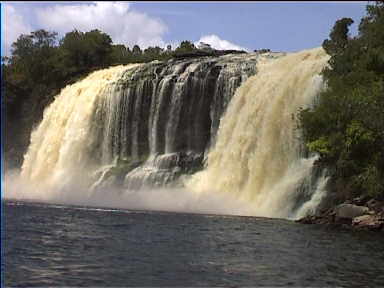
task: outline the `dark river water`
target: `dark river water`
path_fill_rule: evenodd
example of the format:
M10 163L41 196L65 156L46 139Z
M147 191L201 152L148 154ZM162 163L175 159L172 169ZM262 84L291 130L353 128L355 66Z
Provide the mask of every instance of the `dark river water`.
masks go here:
M384 287L384 235L372 232L356 232L335 230L325 226L305 225L283 220L260 218L120 210L13 202L5 202L3 218L4 232L2 269L5 286L100 286L191 286L195 287L220 286L232 287L243 286L302 286Z

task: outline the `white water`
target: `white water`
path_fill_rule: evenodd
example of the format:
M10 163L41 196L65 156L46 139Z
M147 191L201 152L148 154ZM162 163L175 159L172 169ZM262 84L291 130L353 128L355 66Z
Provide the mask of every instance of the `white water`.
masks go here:
M108 169L113 166L114 159L111 159L111 148L114 144L114 122L118 117L116 107L124 94L117 89L117 82L125 72L137 66L138 65L118 66L94 72L84 79L63 89L52 104L44 112L43 120L31 135L31 143L25 156L21 171L8 171L5 180L5 199L12 199L53 203L134 209L203 213L230 214L246 213L246 208L230 196L211 195L202 197L184 189L149 189L138 191L125 191L118 187L109 186L95 189ZM107 111L102 125L98 123L95 115ZM95 133L99 126L103 126L100 140L100 133ZM224 207L223 202L234 203ZM101 172L102 176L98 178L94 177Z
M123 190L116 187L108 187L106 190L100 189L92 193L87 188L81 187L75 183L63 187L59 190L53 187L49 188L35 183L22 178L17 171L9 171L5 178L5 199L69 205L83 205L89 207L102 207L139 210L168 211L186 213L220 214L225 215L247 215L251 216L251 207L239 201L230 195L199 195L188 190L179 188L162 188L131 191Z
M186 184L187 189L148 189L144 191L130 191L119 188L105 187L92 192L89 187L102 185L94 177L97 171L105 171L113 163L111 147L117 147L114 123L119 117L114 113L123 95L121 91L115 91L116 83L126 71L138 65L120 66L95 72L83 80L62 90L55 100L45 111L43 120L31 136L31 143L25 157L20 177L13 175L7 176L6 198L109 207L187 212L284 217L301 216L315 209L325 194L326 177L321 177L317 182L316 189L306 189L306 202L292 215L298 199L298 187L310 179L315 158L302 158L300 133L297 129L295 115L299 108L310 105L322 86L322 79L318 75L329 58L321 48L288 55L277 59L270 57L260 57L258 72L237 90L221 122L214 147L208 156L207 169L193 176ZM107 115L97 118L104 111L108 111ZM98 123L97 119L103 119L103 124ZM125 106L119 109L124 112ZM157 129L150 129L151 133Z
M237 90L221 122L215 146L208 155L206 169L194 175L191 180L187 183L187 187L199 193L226 193L253 205L253 215L276 217L290 217L298 199L297 190L311 175L315 157L307 159L303 158L301 137L300 132L297 128L296 113L300 107L309 107L322 87L322 80L319 74L326 64L329 58L321 47L288 55L284 57L274 60L267 59L263 62L258 64L259 71ZM315 192L300 213L301 215L314 208L323 196L326 179L322 177L317 183L322 187L310 192Z
M110 91L123 72L137 66L137 64L125 66L118 66L98 71L92 73L83 80L64 88L54 101L44 112L43 120L38 127L32 132L30 145L24 159L21 171L21 178L32 183L40 188L61 193L60 190L75 183L77 187L85 187L89 185L90 176L100 163L99 159L93 155L93 148L99 140L92 133L93 126L100 124L93 119L98 98L110 95ZM105 151L100 157L105 158Z

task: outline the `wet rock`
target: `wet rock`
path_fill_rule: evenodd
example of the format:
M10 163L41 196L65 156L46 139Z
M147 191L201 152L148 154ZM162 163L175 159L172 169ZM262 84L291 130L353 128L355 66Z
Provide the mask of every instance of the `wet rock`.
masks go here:
M362 229L377 230L381 230L384 226L384 218L379 216L380 215L364 215L353 218L352 222L352 226Z
M345 204L341 204L336 207L335 206L336 217L340 218L344 218L351 219L360 216L364 215L369 214L369 208L365 206L360 206L351 204L347 204L343 203Z
M384 202L372 199L368 201L368 198L355 198L335 207L321 210L315 215L309 215L300 219L297 219L296 222L304 224L323 224L344 229L379 231L384 232ZM350 203L365 203L366 206L355 205Z
M369 200L369 196L359 196L361 197L357 197L351 200L351 204L357 205L360 206L364 206L367 202Z
M370 209L376 212L381 213L379 212L384 212L384 201L379 201L375 199L370 199L366 204L369 208Z
M352 218L342 217L335 216L332 223L342 225L351 225L352 223Z
M302 218L295 220L295 222L305 224L315 224L317 219L316 216L312 215L307 215L309 216L306 216Z
M152 156L142 165L134 169L125 175L124 183L124 187L130 190L139 190L144 188L163 187L177 187L182 185L183 176L189 175L195 173L203 168L203 153L183 152L178 152L172 153Z
M308 215L302 218L296 220L296 222L304 224L331 224L335 223L335 213L332 208L324 211L317 215Z

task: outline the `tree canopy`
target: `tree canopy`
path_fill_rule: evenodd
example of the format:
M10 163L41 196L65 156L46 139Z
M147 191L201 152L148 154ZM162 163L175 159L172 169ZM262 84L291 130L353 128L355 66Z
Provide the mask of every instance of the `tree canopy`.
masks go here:
M327 89L319 95L317 103L313 109L306 109L301 112L301 122L308 151L320 153L319 163L328 169L332 179L331 189L339 199L363 195L380 198L384 198L384 33L384 5L381 1L373 5L367 5L367 14L360 22L358 36L351 38L348 33L348 27L354 22L349 18L344 18L336 22L330 34L330 39L323 41L323 47L330 56L329 65L323 72L323 77L327 84Z

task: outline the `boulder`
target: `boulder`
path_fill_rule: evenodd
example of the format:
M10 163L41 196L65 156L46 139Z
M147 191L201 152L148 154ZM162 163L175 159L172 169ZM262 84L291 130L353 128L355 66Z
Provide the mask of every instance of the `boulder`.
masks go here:
M336 217L342 218L346 218L350 219L364 215L369 214L369 208L364 206L360 206L351 204L341 204L336 207L335 206Z
M384 212L384 201L380 201L373 199L371 199L371 200L367 202L367 206L372 210L379 213L382 212Z
M313 215L308 215L304 217L299 219L296 219L295 222L305 224L316 224L317 222L317 217Z
M359 197L353 198L351 202L351 204L358 205L358 206L362 206L370 199L369 196L361 196Z
M376 200L377 201L369 201L365 204L369 207L345 203L329 209L320 211L320 213L316 215L309 215L303 218L296 220L296 222L306 224L323 224L350 229L350 228L358 230L380 231L384 232L384 211L380 210L383 208L383 203ZM354 199L355 204L361 200Z
M353 218L352 223L352 225L358 228L373 230L379 230L383 228L384 224L384 219L376 215L364 215L360 216Z

